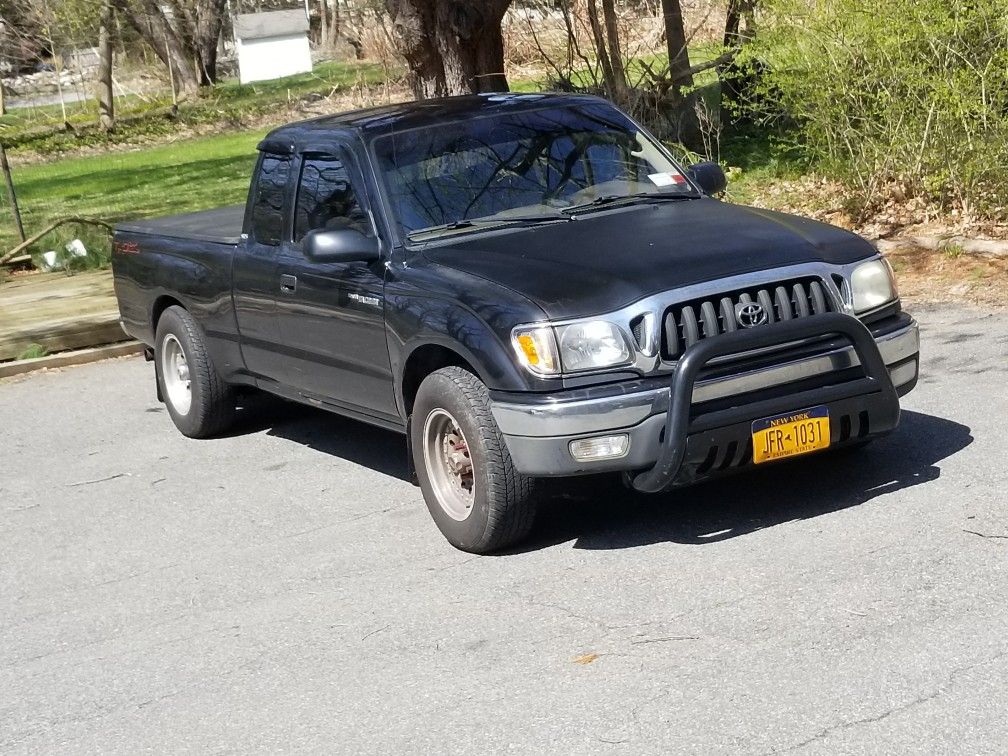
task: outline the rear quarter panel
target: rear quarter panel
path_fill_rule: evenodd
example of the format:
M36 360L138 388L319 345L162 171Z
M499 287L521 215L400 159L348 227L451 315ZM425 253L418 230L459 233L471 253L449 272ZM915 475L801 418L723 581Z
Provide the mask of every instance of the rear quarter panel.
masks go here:
M155 316L173 301L179 303L192 314L204 330L211 358L225 379L244 368L240 348L232 294L232 265L236 249L234 245L176 239L132 232L117 231L114 239L112 263L115 289L124 330L147 345L153 345L155 336Z

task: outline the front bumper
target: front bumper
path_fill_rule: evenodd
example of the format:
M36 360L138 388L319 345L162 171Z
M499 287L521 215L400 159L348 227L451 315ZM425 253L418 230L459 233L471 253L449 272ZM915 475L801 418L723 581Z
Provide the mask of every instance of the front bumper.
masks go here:
M600 386L548 395L493 394L492 410L517 470L531 476L564 476L613 471L650 471L660 462L667 447L678 444L676 469L657 476L666 479L661 487L689 482L751 464L750 423L760 417L825 404L834 419L831 446L854 442L892 430L898 420L898 399L916 385L919 359L918 324L905 314L890 326L870 332L857 320L848 316L831 314L798 320L769 329L756 329L697 343L692 361L683 356L673 376ZM629 437L629 448L621 458L587 462L576 461L570 453L570 441L625 432ZM836 336L807 347L740 362L724 362L731 357L830 333ZM671 419L674 393L686 407L683 421ZM684 425L679 432L666 433L671 421ZM690 376L680 368L691 361Z

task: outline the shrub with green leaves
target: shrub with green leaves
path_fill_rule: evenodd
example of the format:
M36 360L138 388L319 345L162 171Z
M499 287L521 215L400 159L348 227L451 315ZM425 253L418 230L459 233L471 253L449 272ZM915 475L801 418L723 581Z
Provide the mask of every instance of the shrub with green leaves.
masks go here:
M901 194L920 194L971 217L1004 216L1008 202L1008 16L1004 0L872 0L765 0L759 36L746 50L746 56L760 63L759 98L764 117L793 120L799 145L819 166L852 182L864 209L895 188Z
M17 360L22 360L39 359L48 355L48 351L44 345L33 343L17 355Z

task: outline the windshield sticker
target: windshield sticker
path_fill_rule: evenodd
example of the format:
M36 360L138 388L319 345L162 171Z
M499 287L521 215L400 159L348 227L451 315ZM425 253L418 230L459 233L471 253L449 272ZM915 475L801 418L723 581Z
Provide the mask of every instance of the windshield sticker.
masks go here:
M649 174L648 178L658 187L663 187L677 185L681 185L686 183L685 177L677 173L661 172L659 173Z

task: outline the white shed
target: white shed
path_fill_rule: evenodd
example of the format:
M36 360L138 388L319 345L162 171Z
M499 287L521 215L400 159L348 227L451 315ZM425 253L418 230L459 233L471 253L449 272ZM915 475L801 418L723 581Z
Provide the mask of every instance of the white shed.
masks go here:
M239 75L241 83L270 80L312 71L312 61L308 37L309 21L304 10L297 9L238 15L234 23L234 31L239 67Z

